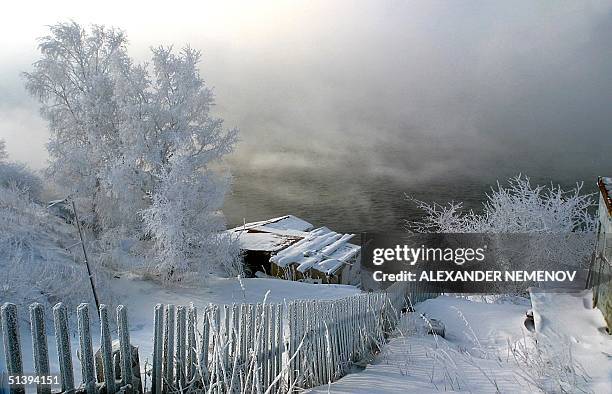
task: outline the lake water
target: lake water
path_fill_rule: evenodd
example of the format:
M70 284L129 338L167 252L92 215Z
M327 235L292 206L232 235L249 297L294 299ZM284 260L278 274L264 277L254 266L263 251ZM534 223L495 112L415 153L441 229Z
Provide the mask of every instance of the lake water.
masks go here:
M409 177L410 169L406 167L406 182L400 177L362 175L367 171L360 172L348 166L344 168L320 168L299 170L279 167L271 171L252 171L246 166L235 166L232 170L234 178L232 192L227 198L224 210L229 225L236 226L246 222L259 220L287 214L294 214L318 226L325 225L335 230L349 232L374 231L403 231L406 220L416 220L423 215L404 195L410 195L424 201L445 203L452 200L462 201L467 209L480 210L485 195L498 179L503 180L522 171L521 169L499 164L492 164L477 176L468 176L457 170L425 179ZM596 175L605 171L604 162L581 169L582 173L561 168L554 172L549 166L544 167L530 166L529 173L533 183L557 183L567 188L572 187L576 181L585 180L585 192L595 192ZM608 166L608 173L612 173L612 166Z

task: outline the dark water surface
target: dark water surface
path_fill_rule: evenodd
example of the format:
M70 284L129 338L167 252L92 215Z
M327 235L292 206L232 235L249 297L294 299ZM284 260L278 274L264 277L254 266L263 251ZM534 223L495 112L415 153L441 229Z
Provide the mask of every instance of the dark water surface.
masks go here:
M364 176L349 167L341 170L337 168L298 171L280 167L272 171L250 171L244 167L233 168L233 191L227 198L224 210L229 225L234 226L247 222L288 214L293 214L320 226L324 225L338 231L352 232L371 231L403 231L406 220L414 220L422 217L422 212L404 196L409 195L422 201L444 203L455 200L463 202L466 209L480 210L486 193L490 191L497 179L504 180L520 171L492 165L484 173L477 176L460 175L460 171L422 180L402 181L401 177ZM573 187L577 181L585 180L584 191L592 193L596 191L595 178L599 171L605 171L594 166L584 176L574 173L556 173L547 168L535 175L537 168L531 168L530 175L532 183L547 184L553 182L567 188Z

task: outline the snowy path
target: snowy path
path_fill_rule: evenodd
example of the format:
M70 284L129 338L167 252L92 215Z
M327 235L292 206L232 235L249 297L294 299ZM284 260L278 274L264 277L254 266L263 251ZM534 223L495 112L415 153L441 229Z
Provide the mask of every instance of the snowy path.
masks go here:
M416 305L417 313L406 314L399 326L403 336L392 339L385 347L373 365L369 365L363 372L352 374L329 386L316 388L315 392L350 393L360 392L377 393L431 393L444 391L489 393L502 392L520 393L537 392L536 387L531 387L521 376L518 369L507 360L507 337L516 340L523 335L523 322L526 305L491 304L444 296ZM441 319L446 327L446 339L425 334L425 321L418 316L424 312L427 317Z
M506 367L503 362L476 358L444 343L436 344L432 337L412 337L396 338L389 342L386 349L379 357L376 364L369 366L361 373L352 374L329 386L329 392L336 393L436 393L447 391L471 393L475 392L484 393L527 393L536 392L535 388L531 387L512 370ZM328 391L328 387L320 387L312 391L323 393Z
M578 295L532 295L536 312L536 322L541 328L537 334L529 333L523 325L526 310L530 307L529 299L508 297L491 304L444 296L416 305L417 312L405 316L401 323L402 334L389 342L375 361L362 372L351 374L330 385L316 388L311 392L352 393L432 393L437 392L510 393L558 392L561 384L567 392L574 392L580 385L580 392L612 393L612 363L608 346L612 340L597 330L601 325L601 314L587 303L591 293L585 292ZM446 327L446 338L435 338L426 334L420 313L425 313L427 317L441 319ZM575 375L566 373L568 363L573 361L562 357L572 353L581 364L588 376L587 381L581 379L579 366ZM569 338L573 341L571 353L566 343L560 340L545 348L543 335ZM544 356L533 348L537 337ZM525 354L529 361L523 359L517 354Z

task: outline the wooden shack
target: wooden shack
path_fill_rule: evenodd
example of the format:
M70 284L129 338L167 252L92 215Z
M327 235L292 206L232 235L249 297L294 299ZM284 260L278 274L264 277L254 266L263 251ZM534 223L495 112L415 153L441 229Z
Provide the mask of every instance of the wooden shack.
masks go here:
M250 223L228 230L237 235L243 252L246 271L252 275L258 272L288 280L302 281L312 283L339 284L352 284L358 281L360 246L348 243L355 235L337 233L326 227L315 228L312 224L292 215L288 215L263 221Z

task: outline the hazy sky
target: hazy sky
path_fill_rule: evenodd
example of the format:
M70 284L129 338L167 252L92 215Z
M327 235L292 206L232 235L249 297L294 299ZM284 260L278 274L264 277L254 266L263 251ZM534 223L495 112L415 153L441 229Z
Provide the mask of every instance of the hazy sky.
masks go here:
M37 104L27 97L19 74L37 58L36 37L45 34L45 25L72 18L82 24L98 23L120 27L128 33L131 54L138 60L146 60L151 45L188 43L203 51L202 73L217 95L217 113L226 119L227 125L241 128L241 143L231 161L236 173L283 174L314 172L345 175L347 167L359 176L386 177L402 184L456 174L506 175L525 171L535 176L564 173L571 179L591 180L598 173L612 173L612 2L542 1L356 1L144 2L140 5L125 0L98 2L42 2L38 7L24 1L3 6L3 22L0 27L0 138L5 138L11 157L41 168L46 160L44 144L48 136L44 122L38 117Z

